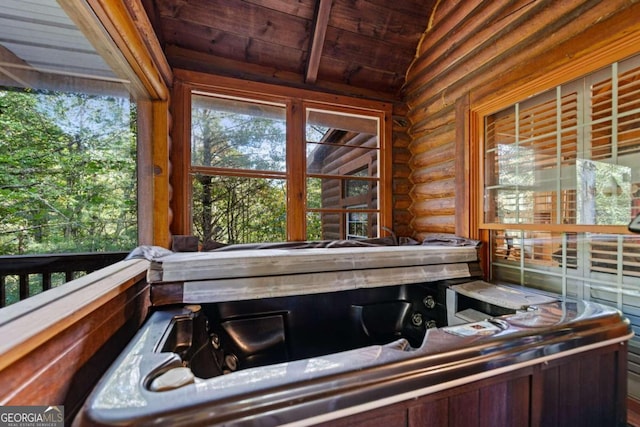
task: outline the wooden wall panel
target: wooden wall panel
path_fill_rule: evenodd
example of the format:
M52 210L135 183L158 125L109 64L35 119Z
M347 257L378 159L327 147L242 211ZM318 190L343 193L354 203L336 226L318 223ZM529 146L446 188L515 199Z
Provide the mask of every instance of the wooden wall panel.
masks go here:
M139 280L85 316L78 319L68 327L52 336L34 351L29 352L0 371L0 405L64 405L66 420L65 424L69 425L71 420L102 375L128 343L145 319L149 302L149 288L145 280Z
M626 348L621 343L547 361L481 380L458 385L454 387L325 423L319 425L328 426L338 426L401 425L410 427L471 426L482 427L505 426L515 427L564 426L626 426Z
M626 352L614 351L610 347L576 356L572 363L562 363L562 361L555 361L541 367L540 375L533 384L533 389L543 387L537 380L544 384L544 392L534 393L532 418L542 426L553 425L609 426L624 425L619 417L626 412L621 408L619 412L609 410L615 408L617 402L624 404L626 397L626 378L620 378L619 373L626 371Z
M447 232L472 237L477 193L472 185L478 180L469 176L469 164L473 162L471 149L468 110L475 104L484 103L526 86L528 95L546 89L542 78L535 88L527 86L533 79L547 76L557 69L587 55L597 55L597 61L592 61L589 66L600 67L621 58L607 55L607 45L617 40L623 40L631 32L640 31L640 3L617 0L602 2L587 0L556 1L548 0L515 0L499 2L461 1L440 1L417 50L419 54L409 68L403 94L407 109L410 160L411 204L409 211L412 218L410 231L416 238L431 232ZM455 209L446 214L425 208L425 200L443 199L443 204L455 203ZM637 44L617 53L618 56L640 52ZM456 183L453 193L444 190L452 180ZM590 71L580 67L570 79ZM547 84L552 88L556 81Z
M413 406L408 409L410 425L431 426L448 426L449 424L448 420L449 408L449 398L441 398L428 401L420 405Z
M479 390L475 389L456 395L449 397L449 427L479 427L481 421L479 407Z
M391 405L361 414L354 416L339 419L314 425L317 427L376 427L407 426L407 416L406 405L400 404Z

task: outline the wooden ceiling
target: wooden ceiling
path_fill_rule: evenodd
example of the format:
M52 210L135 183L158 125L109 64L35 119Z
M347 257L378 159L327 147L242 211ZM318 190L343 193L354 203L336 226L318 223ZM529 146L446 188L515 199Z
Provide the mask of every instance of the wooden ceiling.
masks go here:
M398 99L408 68L416 53L416 49L427 27L434 5L440 0L143 0L144 6L171 67L286 85L310 88L344 94L390 100Z

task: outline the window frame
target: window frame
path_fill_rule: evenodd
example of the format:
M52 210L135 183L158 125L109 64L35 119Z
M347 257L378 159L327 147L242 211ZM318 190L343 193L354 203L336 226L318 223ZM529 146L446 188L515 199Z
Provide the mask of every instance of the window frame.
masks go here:
M543 224L501 224L485 222L484 213L485 165L484 161L485 145L485 117L500 111L526 99L595 72L619 61L640 53L637 47L640 42L640 32L634 32L621 39L612 42L604 49L592 52L563 65L546 74L514 86L509 90L497 95L475 99L472 92L469 110L470 130L469 147L474 155L470 162L470 188L473 188L471 203L475 208L470 213L471 237L487 241L491 230L511 230L540 231ZM590 225L544 224L543 229L550 232L575 232L580 233L591 232L597 226L597 232L616 234L630 234L626 226L616 225ZM484 262L488 262L487 256Z
M173 216L171 233L175 235L192 234L191 189L190 177L193 171L190 153L191 129L191 99L192 93L217 95L284 105L286 109L287 135L286 139L287 221L287 241L306 241L306 159L305 112L307 107L374 117L378 119L380 146L378 208L380 213L379 234L383 237L392 227L392 192L391 123L392 105L384 102L336 95L302 89L278 86L265 83L241 80L229 77L222 77L184 70L174 70L175 80L172 95L172 114L176 125L172 129L172 154L171 161L173 168L172 180L173 194L171 205Z
M470 226L470 236L488 243L483 247L482 260L486 278L492 279L492 233L502 230L506 231L535 233L540 232L564 234L570 233L616 235L624 237L632 235L625 225L536 224L503 224L486 222L484 216L485 192L485 117L532 97L591 74L631 57L639 54L640 32L634 32L608 44L607 49L594 51L577 58L551 71L547 74L508 86L506 90L497 94L477 96L471 91L468 111L469 116L469 138L467 147L472 154L469 161L471 194L469 201L471 207L469 220ZM520 276L522 280L527 269L520 260ZM563 295L568 291L564 280L562 290Z
M587 232L621 234L631 234L625 225L572 224L562 224L557 222L549 224L537 223L523 223L495 222L487 221L485 204L492 202L485 196L486 190L492 186L485 186L486 181L487 161L485 157L487 150L487 141L485 140L487 124L485 118L502 111L507 108L516 106L515 114L519 114L517 106L528 103L529 99L540 95L544 96L555 88L549 88L500 108L493 110L473 109L472 113L477 123L475 136L478 142L478 155L476 160L478 173L477 194L483 196L478 199L478 208L476 220L479 230L523 230L538 231L543 230L553 232L572 232L583 233ZM593 77L596 73L590 72L582 76L587 80ZM567 88L562 82L556 86L556 92L560 94L560 87ZM568 85L574 85L574 81L568 81ZM598 74L601 72L596 70Z

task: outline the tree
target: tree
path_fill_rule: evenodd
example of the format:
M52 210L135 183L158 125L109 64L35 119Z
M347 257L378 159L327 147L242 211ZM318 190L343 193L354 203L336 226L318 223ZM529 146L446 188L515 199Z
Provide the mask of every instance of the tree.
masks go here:
M5 254L95 251L130 249L136 245L135 159L135 109L130 108L128 100L120 98L23 90L0 90L0 220L0 251Z
M286 183L284 179L271 179L258 176L232 176L200 173L193 177L193 215L194 233L204 241L212 240L229 244L286 240ZM283 123L270 118L229 112L204 107L194 109L192 116L192 163L202 166L229 169L232 174L234 169L253 171L285 170L284 148L285 132Z

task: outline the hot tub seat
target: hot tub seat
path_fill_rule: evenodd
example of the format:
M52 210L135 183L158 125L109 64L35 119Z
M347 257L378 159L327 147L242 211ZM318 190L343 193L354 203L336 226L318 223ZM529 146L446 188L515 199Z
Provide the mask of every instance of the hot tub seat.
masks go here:
M427 283L345 291L321 294L204 304L190 307L189 313L175 315L159 346L160 351L177 353L199 378L208 378L237 370L309 358L372 345L382 345L402 339L407 350L421 346L426 329L446 325L445 306L436 302L445 299L437 284Z

